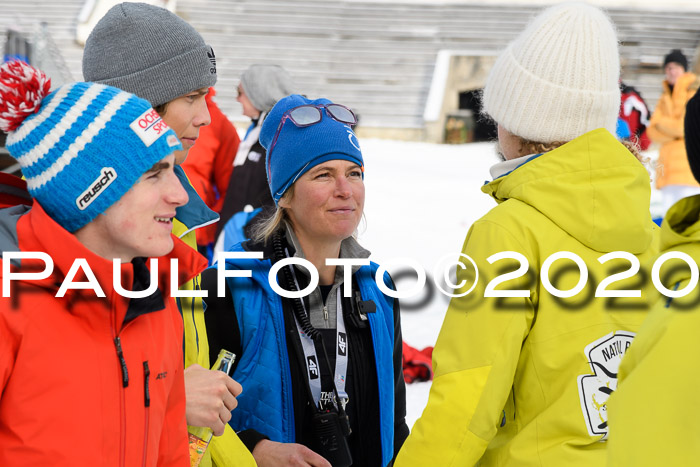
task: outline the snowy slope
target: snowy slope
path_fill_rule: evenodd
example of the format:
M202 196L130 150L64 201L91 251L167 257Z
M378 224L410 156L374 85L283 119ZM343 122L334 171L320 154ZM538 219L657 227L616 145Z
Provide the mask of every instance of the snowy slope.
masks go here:
M438 260L446 255L456 258L461 249L465 235L470 225L496 204L493 200L481 192L480 188L489 177L488 168L497 161L492 143L464 145L440 145L379 140L363 140L362 145L366 168L365 175L366 193L365 212L366 222L360 226L360 243L371 251L373 260L384 265L396 260L398 267L389 269L395 277L396 271L411 270L401 258L409 258L420 262L430 281ZM418 303L426 299L427 287L423 287L423 293L402 300L402 316L406 342L418 348L434 344L448 301L441 293L433 293L426 305L417 307ZM396 278L398 290L410 290L416 282L415 273L403 278Z
M365 211L366 223L360 227L360 243L372 252L372 259L380 264L396 258L412 258L422 265L430 282L436 262L447 254L455 259L460 251L469 226L496 204L494 200L479 191L485 180L490 180L488 169L497 161L493 143L482 143L463 145L441 145L368 139L361 141L366 169L365 173L366 193ZM450 299L437 291L426 298L425 293L401 300L403 340L414 347L421 348L435 343ZM410 428L420 415L427 402L430 383L415 383L407 386L407 422ZM398 290L410 288L415 284L415 274L396 281ZM405 266L389 269L395 277L395 271L409 269ZM424 300L428 301L425 305L417 306Z

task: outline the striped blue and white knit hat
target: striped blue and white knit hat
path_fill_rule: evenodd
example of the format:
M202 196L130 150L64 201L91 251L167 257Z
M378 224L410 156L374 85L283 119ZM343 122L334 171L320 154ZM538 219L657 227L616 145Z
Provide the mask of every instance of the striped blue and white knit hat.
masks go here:
M6 146L12 156L19 162L30 193L53 219L71 233L87 224L117 201L157 162L182 147L175 134L145 100L116 88L99 84L80 82L65 85L47 95L50 84L43 73L21 62L11 62L0 67L0 130L8 132Z

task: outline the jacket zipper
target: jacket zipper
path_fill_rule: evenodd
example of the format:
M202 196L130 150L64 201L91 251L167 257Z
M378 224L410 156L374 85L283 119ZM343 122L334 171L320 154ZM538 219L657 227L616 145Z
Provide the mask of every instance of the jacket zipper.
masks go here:
M340 287L340 284L336 284L334 283L331 288L330 292L324 300L322 296L323 309L324 318L326 322L329 320L328 307L327 303L328 299L329 298L330 298L333 292L340 293L339 291ZM318 293L322 295L319 288ZM337 309L336 312L337 314Z
M123 389L124 388L128 387L129 381L128 370L123 354L120 337L118 335L114 340L118 358L119 358L121 368Z
M144 376L144 394L145 416L144 439L143 456L142 465L145 467L147 464L147 456L148 440L149 428L150 402L149 383L150 371L147 359L146 361L143 362Z
M120 465L125 467L126 445L126 414L125 389L128 385L129 381L128 376L128 369L123 354L120 337L116 335L114 342L121 370L122 378L122 383L120 403L121 426L120 447ZM112 335L116 334L115 330L113 325L112 330Z
M193 327L195 331L195 339L198 356L199 354L199 335L196 321L195 320L195 296L191 300L191 307L190 305L191 311L192 321ZM193 290L196 291L202 290L198 280L200 276L196 276L192 279L193 285ZM184 352L184 346L183 349Z
M327 299L330 295L330 292L327 298L325 299L323 298L323 294L321 293L320 288L317 288L317 290L322 299L323 311L324 320L327 322L329 319L328 309L327 304Z

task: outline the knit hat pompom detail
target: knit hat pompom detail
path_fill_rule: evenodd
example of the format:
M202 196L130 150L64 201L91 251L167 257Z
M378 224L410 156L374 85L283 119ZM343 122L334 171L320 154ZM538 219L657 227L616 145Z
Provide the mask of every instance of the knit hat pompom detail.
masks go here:
M42 101L49 92L51 85L50 79L42 72L21 61L17 60L1 64L0 69L0 130L7 133L14 130L20 126L26 117L38 111Z
M15 67L22 79L12 89L31 88L26 94L31 103L25 110L32 109L24 118L14 118L18 125L8 133L6 146L10 154L17 160L26 179L28 191L57 223L70 232L74 232L90 222L116 202L155 164L182 147L176 135L147 101L117 88L94 83L80 82L64 85L45 96L44 74L26 65Z

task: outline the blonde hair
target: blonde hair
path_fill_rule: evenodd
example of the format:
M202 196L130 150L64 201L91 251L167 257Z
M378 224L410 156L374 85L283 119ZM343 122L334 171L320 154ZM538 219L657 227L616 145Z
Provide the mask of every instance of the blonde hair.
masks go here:
M555 142L545 143L529 141L523 138L519 138L520 147L519 152L520 156L532 154L539 154L549 152L567 143L565 142ZM620 143L628 149L643 166L648 167L650 160L648 157L642 155L638 146L638 145L630 141L620 141Z
M274 212L255 226L254 226L251 234L251 238L254 242L266 244L275 232L283 228L286 222L291 222L285 208L281 207L278 203ZM294 184L292 184L283 195L280 200L291 200L294 194Z
M293 224L287 212L286 208L280 206L278 201L275 211L270 215L252 228L251 238L254 242L259 243L267 244L268 241L276 231L281 230L287 223L293 228ZM280 200L291 200L294 194L294 185L293 183ZM361 220L365 225L366 228L366 218L363 210ZM357 238L359 225L353 233L352 237Z

